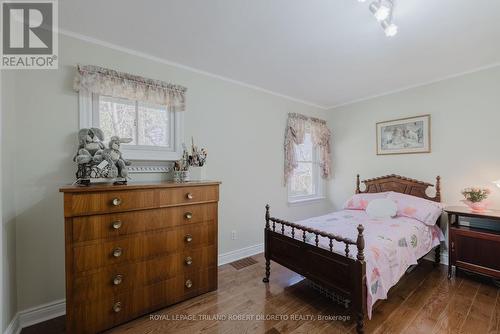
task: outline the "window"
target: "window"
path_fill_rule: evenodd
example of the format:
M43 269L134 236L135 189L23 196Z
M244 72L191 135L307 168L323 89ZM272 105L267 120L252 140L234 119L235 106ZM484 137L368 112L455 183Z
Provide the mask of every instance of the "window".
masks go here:
M288 183L288 203L297 203L320 199L324 198L324 182L320 175L319 158L319 154L318 149L313 146L313 144L310 132L306 132L304 140L302 144L296 146L296 150L298 167L294 171Z
M114 135L126 138L132 138L132 142L128 145L133 146L171 148L172 140L171 136L174 132L172 120L174 116L172 112L168 112L165 107L160 105L146 104L142 102L104 96L98 98L98 106L94 109L97 111L96 116L100 127L108 138Z
M105 135L105 146L111 137L115 135L124 138L131 138L132 142L122 145L122 151L127 159L132 160L163 161L179 159L182 153L181 145L182 117L181 112L171 112L165 106L127 99L95 94L87 94L80 92L80 127L98 127L102 129Z

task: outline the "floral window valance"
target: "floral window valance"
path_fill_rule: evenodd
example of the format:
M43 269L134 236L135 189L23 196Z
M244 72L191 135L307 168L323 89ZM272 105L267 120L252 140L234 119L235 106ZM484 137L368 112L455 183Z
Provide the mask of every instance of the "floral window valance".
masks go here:
M331 156L330 149L331 133L325 121L320 119L309 117L299 114L289 113L285 134L284 153L285 157L284 170L284 183L287 184L294 170L298 167L296 150L295 146L303 143L307 127L310 129L313 145L319 149L319 162L321 170L321 174L322 178L327 179L331 177Z
M79 92L84 91L92 93L136 100L158 104L165 105L172 111L185 111L185 95L187 88L157 80L150 79L113 70L91 65L77 65L77 74L74 84L74 89Z

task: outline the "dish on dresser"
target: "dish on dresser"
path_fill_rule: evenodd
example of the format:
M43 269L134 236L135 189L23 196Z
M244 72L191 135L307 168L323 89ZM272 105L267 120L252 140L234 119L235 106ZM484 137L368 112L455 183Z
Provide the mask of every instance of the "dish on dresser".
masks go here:
M432 184L395 175L391 175L363 181L366 187L362 192L360 188L360 181L358 174L355 196L345 204L345 210L293 223L269 216L269 206L266 206L265 250L266 272L263 282L269 282L271 260L276 262L300 274L344 300L357 320L357 333L363 333L365 314L370 318L372 310L377 300L386 298L388 290L397 283L407 269L435 247L435 261L439 264L440 252L440 242L443 238L439 225L439 220L442 209L440 205L440 177L437 178L436 194L433 198L426 195L426 191ZM370 201L383 198L393 198L398 207L397 218L371 218L365 211Z
M187 182L182 184L170 183L119 185L94 184L84 188L76 186L60 188L64 195L65 235L66 249L66 327L68 333L95 333L100 332L161 308L217 289L217 242L218 182Z

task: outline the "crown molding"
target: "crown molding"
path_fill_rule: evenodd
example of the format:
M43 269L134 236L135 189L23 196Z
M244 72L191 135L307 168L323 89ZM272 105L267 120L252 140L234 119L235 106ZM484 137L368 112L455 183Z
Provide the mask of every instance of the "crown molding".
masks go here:
M405 91L429 85L470 74L500 66L500 62L498 62L457 73L440 77L427 81L375 94L364 97L343 102L330 106L322 105L276 92L251 84L240 81L185 65L163 58L115 44L92 37L78 33L65 29L59 29L59 34L63 35L118 51L174 67L234 84L288 100L323 110L330 110L369 100L394 94Z
M479 72L500 66L500 62L496 62L491 64L479 67L469 70L445 76L441 77L435 79L412 85L411 85L377 94L367 96L362 98L356 99L346 102L341 103L327 108L330 112L333 108L334 109L362 102L373 99L390 95L413 89L430 85L444 81L474 73Z
M128 48L92 37L64 29L59 29L59 34L63 35L108 48L119 51L163 64L185 70L198 74L206 76L227 82L265 93L271 95L302 104L324 110L328 109L327 107L311 102L296 98L276 92L251 84L240 81L188 66L143 52Z

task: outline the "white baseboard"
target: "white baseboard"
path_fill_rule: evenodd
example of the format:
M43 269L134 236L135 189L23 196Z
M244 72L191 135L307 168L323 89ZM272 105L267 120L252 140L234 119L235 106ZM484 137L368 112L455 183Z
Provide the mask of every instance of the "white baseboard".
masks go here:
M218 255L218 264L219 266L236 261L243 258L258 254L264 252L264 244L262 243L263 244L259 244L247 247L233 251Z
M4 332L4 334L19 334L23 328L55 318L64 315L66 311L65 298L44 304L21 311L16 314L7 328ZM218 255L218 266L233 262L240 259L264 252L264 243L251 246Z
M12 320L7 328L5 329L4 334L18 334L21 332L22 328L20 325L18 314L16 314Z
M19 312L19 321L22 328L28 327L35 324L42 322L64 315L66 312L66 306L65 299L61 299L48 303L44 304Z
M62 299L52 302L44 304L21 311L16 314L7 328L4 332L4 334L19 334L22 329L51 319L64 315L66 311L65 299Z

